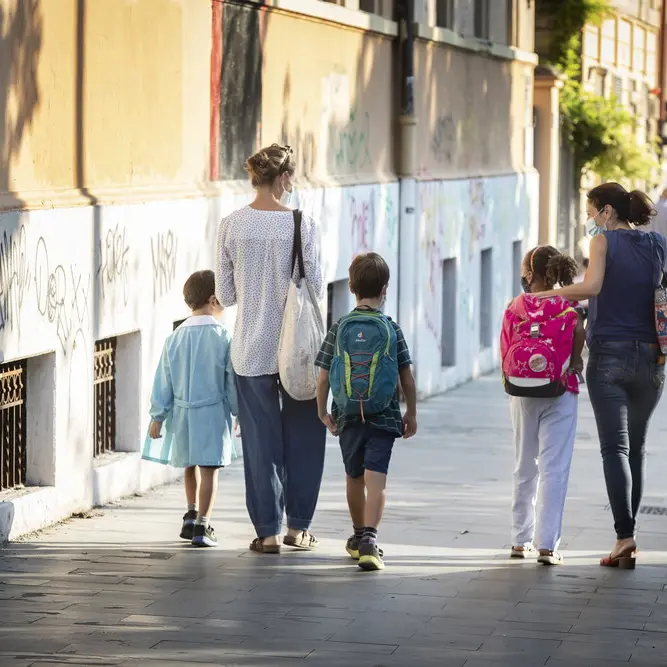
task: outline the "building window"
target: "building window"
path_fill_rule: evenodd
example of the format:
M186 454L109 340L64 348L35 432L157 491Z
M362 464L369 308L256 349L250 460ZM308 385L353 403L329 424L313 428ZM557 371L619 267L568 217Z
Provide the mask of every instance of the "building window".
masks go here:
M625 102L624 97L624 91L623 80L620 76L614 75L613 80L613 94L622 105Z
M481 252L480 289L480 349L487 349L492 347L493 333L492 320L492 290L493 286L492 279L492 249L486 249Z
M436 9L436 25L439 27L446 28L452 30L454 29L454 0L437 0Z
M634 26L633 43L633 69L637 72L643 73L646 69L646 33L645 29L639 26Z
M617 52L618 66L630 69L631 65L632 44L631 46L632 27L629 21L623 19L619 21L618 28L618 41Z
M451 367L456 365L456 338L457 312L459 308L459 302L457 296L457 262L455 257L444 261L442 269L442 310L441 345L441 367Z
M522 290L521 279L523 256L523 242L519 240L512 243L512 295L515 296L521 294Z
M613 65L616 63L616 19L607 19L603 21L602 28L601 53L601 60L605 63Z
M645 69L646 73L650 78L650 84L655 86L655 78L657 63L657 35L653 32L647 32L646 53L646 65Z
M16 488L26 484L26 470L27 462L26 439L26 360L17 361L0 365L0 491Z
M96 341L94 353L94 375L93 379L94 389L95 420L94 431L94 456L98 456L115 451L116 429L116 338L110 338L104 340Z
M600 54L600 45L599 41L600 33L598 26L587 25L585 28L583 45L584 49L584 55L595 60L599 60Z
M393 19L393 4L392 0L359 0L359 9L365 12L375 14L389 19Z
M594 94L601 96L605 96L605 85L607 70L604 68L598 66L590 68L588 76L591 88Z
M489 40L490 31L489 30L489 0L475 0L474 7L474 36L479 39L485 40Z

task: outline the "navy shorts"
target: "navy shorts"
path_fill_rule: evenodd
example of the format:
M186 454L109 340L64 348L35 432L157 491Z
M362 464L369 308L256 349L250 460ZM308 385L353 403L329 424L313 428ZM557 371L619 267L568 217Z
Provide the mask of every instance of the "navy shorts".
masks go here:
M340 435L339 442L344 462L345 472L349 477L356 478L363 476L365 470L387 474L393 447L396 436L390 432L375 428L367 424L357 424L346 426Z

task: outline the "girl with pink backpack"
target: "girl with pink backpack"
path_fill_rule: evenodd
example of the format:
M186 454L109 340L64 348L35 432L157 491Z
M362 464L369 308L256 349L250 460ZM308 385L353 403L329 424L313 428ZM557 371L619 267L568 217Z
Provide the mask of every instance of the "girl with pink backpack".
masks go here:
M515 298L505 311L501 335L502 376L505 390L510 396L510 409L516 445L516 463L514 473L512 539L511 558L537 557L538 562L547 565L562 564L563 558L557 550L560 543L562 520L577 423L579 381L583 367L581 355L585 340L582 314L577 304L559 297L539 298L530 294L553 289L556 284L571 285L577 273L577 266L573 259L551 246L538 246L527 253L522 264L522 287L526 293Z

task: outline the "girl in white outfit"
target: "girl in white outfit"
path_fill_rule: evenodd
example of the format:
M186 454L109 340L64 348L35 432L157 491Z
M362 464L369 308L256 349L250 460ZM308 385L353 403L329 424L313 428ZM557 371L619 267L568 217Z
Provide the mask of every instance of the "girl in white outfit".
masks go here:
M538 557L538 562L547 565L561 564L563 560L557 550L560 542L563 513L576 431L580 374L584 366L581 356L585 337L582 315L579 311L565 393L554 398L539 398L510 395L510 408L516 447L516 463L514 473L512 539L511 558ZM522 264L522 286L525 292L532 293L553 289L555 284L570 285L577 274L577 266L573 259L550 246L540 246L527 253ZM536 542L539 552L533 547Z

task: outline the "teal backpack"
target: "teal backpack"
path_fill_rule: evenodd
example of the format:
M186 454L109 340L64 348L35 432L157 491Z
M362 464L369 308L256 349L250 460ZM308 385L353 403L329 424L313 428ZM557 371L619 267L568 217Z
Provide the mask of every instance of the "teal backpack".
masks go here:
M377 414L388 408L395 394L398 382L397 345L396 331L388 318L380 312L357 310L342 318L339 322L334 353L330 370L330 384L334 400L341 413L348 415L360 415L363 421L365 414Z

